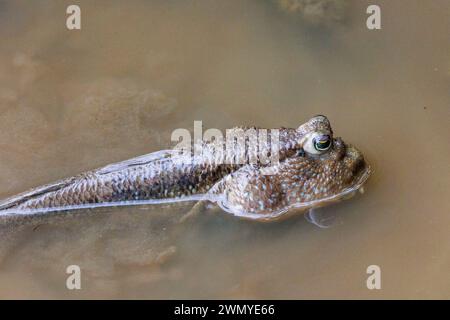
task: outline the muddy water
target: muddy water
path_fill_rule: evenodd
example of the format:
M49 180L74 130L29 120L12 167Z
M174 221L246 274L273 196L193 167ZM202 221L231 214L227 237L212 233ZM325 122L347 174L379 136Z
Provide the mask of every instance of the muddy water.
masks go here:
M66 2L1 1L0 11L0 198L96 167L171 146L170 135L175 128L193 129L193 120L202 120L206 129L244 125L296 127L315 113L328 115L336 134L361 148L375 170L364 195L320 211L337 216L337 223L330 229L320 229L299 216L277 223L264 224L240 220L213 210L181 226L174 222L191 206L105 209L24 219L0 221L0 298L450 298L449 130L450 102L450 3L446 1L377 1L382 9L382 30L370 31L365 27L367 1L329 1L325 10L295 6L294 1L282 1L284 10L274 1L130 1L81 1L82 30L69 32L65 27ZM66 290L66 267L75 264L82 269L82 290ZM382 273L382 290L366 289L366 267L378 264Z

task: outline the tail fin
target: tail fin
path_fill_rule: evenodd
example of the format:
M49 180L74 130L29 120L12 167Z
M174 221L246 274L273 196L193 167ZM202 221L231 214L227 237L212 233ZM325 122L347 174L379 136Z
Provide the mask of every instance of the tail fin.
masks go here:
M169 161L171 157L178 154L178 152L173 150L163 150L124 161L108 165L99 169L83 173L76 176L65 179L59 181L35 188L23 193L13 196L2 201L0 201L0 211L4 210L13 209L30 200L51 192L58 191L75 183L84 177L93 174L95 179L100 175L105 175L114 173L131 167L144 165L156 161L162 162Z
M4 210L13 208L31 199L39 196L46 193L58 190L64 187L73 182L73 178L68 178L70 179L63 180L35 188L28 191L11 197L4 200L0 201L0 210Z

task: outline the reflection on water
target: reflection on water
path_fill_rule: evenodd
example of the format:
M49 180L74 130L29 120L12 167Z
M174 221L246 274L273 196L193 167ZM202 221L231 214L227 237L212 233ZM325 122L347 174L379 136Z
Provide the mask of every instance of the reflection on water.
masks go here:
M300 216L269 225L243 220L212 210L182 225L176 222L192 205L107 209L0 221L0 297L214 298L450 298L450 268L448 138L450 67L450 43L448 39L450 2L439 0L428 2L379 1L382 8L382 31L370 31L365 28L367 2L351 1L341 6L339 1L328 1L327 11L302 11L301 1L262 2L258 1L182 1L82 2L82 31L67 31L64 24L66 3L57 0L37 4L24 1L0 2L0 148L0 198L89 169L164 148L170 145L170 133L177 128L192 128L194 120L202 120L206 127L225 128L240 125L296 127L314 114L325 114L331 119L335 133L362 149L375 171L363 195L320 211L337 216L340 223L329 229L319 229ZM65 267L74 263L82 268L82 291L67 291ZM382 271L382 291L366 289L366 266L378 264Z

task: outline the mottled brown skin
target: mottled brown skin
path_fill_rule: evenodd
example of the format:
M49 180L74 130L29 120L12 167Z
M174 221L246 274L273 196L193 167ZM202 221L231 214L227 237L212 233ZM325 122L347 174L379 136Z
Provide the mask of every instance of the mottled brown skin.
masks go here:
M300 208L304 210L334 202L346 197L353 188L357 189L363 184L370 174L370 168L366 163L362 154L357 149L350 145L346 145L340 138L332 138L333 143L329 149L318 154L305 153L308 136L319 132L332 137L333 133L328 119L323 116L316 116L295 130L295 134L290 135L294 142L294 149L296 153L285 157L278 164L264 167L247 165L230 174L217 184L211 192L223 194L225 199L221 203L222 208L237 215L248 217L253 214L255 219L264 215L275 217L292 208Z
M274 167L264 168L270 174L263 174L260 168L248 166L241 169L225 178L225 183L224 191L226 198L225 206L231 211L261 214L275 212L307 202L319 201L324 198L339 194L345 187L350 187L355 179L365 167L362 156L355 158L348 155L347 148L341 139L335 139L334 148L325 156L318 157L302 156L291 157Z
M193 195L220 196L218 201L225 210L243 216L251 214L269 214L282 211L307 202L320 203L321 199L336 196L356 184L363 174L367 174L368 168L361 153L356 149L346 144L339 138L332 138L332 129L327 118L323 116L316 116L296 129L279 128L280 137L279 163L265 165L259 161L255 164L249 164L250 154L246 150L246 162L238 164L218 164L211 162L207 154L195 158L194 163L174 151L162 151L78 175L53 184L34 189L28 192L0 202L0 210L44 210L74 206L102 204L153 199L187 199ZM319 132L328 135L332 140L332 145L328 150L318 153L311 149L311 137Z

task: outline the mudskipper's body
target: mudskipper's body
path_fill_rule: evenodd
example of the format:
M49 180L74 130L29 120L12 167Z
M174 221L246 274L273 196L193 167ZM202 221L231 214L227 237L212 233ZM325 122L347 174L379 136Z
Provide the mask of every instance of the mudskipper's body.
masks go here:
M0 214L14 214L68 210L104 206L127 205L156 202L166 202L188 200L207 200L215 202L227 212L244 217L265 220L278 217L295 208L302 210L324 205L347 197L363 186L370 173L370 168L359 151L339 138L333 138L333 133L328 119L323 116L316 116L296 129L279 128L279 162L264 164L256 157L256 163L250 163L250 156L247 152L244 162L235 164L221 163L212 160L208 150L199 156L186 155L174 150L160 151L88 172L41 187L0 202ZM210 147L206 144L206 151Z

